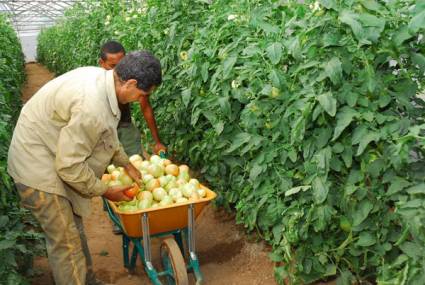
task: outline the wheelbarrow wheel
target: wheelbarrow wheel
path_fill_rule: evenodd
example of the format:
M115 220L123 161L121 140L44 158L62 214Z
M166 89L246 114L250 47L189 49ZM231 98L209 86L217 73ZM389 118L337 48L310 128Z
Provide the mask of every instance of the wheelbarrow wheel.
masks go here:
M187 272L185 262L180 249L174 238L170 237L163 240L160 249L161 260L165 271L169 272L166 276L168 285L189 285Z

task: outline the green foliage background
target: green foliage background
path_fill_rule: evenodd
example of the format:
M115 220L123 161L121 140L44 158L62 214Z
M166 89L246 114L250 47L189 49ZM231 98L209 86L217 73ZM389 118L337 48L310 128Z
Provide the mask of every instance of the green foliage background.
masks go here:
M31 273L33 256L42 252L41 239L41 235L32 230L37 227L32 218L26 210L20 208L18 196L11 178L7 173L7 154L14 127L21 107L20 89L25 79L24 64L24 57L22 52L20 43L6 16L0 15L0 142L0 255L0 279L3 284L30 284L23 275Z
M357 1L353 0L289 1L230 0L204 1L131 1L125 5L115 1L104 0L82 3L69 10L65 19L54 27L43 31L39 37L38 56L41 62L59 74L81 65L96 64L100 44L107 40L118 39L128 50L151 49L161 60L164 71L164 83L151 97L162 138L179 160L188 162L192 168L198 169L211 186L220 193L219 203L237 212L237 221L258 234L274 247L270 257L276 262L275 275L279 283L286 279L295 284L308 283L338 275L338 284L349 284L354 280L372 280L382 284L425 284L425 199L424 165L425 143L424 101L416 96L424 90L425 56L425 1ZM140 111L136 107L132 114L146 132Z

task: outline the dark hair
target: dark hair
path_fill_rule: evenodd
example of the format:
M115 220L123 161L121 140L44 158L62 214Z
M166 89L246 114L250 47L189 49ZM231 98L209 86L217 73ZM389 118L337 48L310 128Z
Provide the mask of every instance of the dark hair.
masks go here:
M126 53L124 48L119 42L111 40L103 44L100 51L100 57L102 60L106 60L107 58L107 54L111 54L122 53Z
M148 51L135 51L137 52L132 52L125 56L117 65L114 70L120 79L126 81L130 79L134 79L137 80L137 87L147 92L153 86L159 86L162 82L162 74L160 61L152 54Z

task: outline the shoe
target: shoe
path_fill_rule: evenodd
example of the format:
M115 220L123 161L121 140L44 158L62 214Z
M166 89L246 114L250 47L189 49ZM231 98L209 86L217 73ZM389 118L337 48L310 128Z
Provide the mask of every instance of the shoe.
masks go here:
M112 226L112 230L113 234L118 235L122 234L122 230L116 225L114 223Z

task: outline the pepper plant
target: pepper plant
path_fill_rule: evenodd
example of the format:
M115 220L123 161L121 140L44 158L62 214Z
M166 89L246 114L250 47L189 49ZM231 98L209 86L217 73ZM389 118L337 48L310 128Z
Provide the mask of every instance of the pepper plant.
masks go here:
M11 178L7 173L7 154L14 127L21 107L20 90L25 78L24 67L24 59L19 41L7 18L0 14L0 128L0 242L0 280L5 284L30 284L24 275L31 273L32 265L32 258L36 255L43 251L41 240L42 236L36 232L37 226L33 219L26 210L20 207L17 193Z

